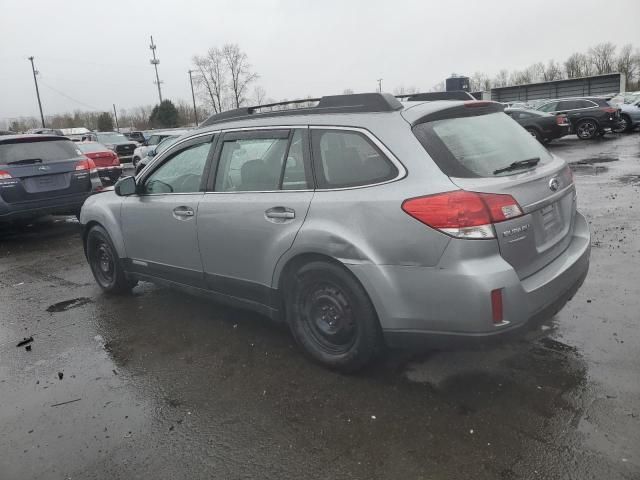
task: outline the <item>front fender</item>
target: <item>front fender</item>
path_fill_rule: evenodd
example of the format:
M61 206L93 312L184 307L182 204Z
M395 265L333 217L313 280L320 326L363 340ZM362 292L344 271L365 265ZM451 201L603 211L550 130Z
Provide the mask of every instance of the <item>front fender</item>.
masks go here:
M81 210L80 217L80 222L83 226L86 233L93 225L98 224L106 230L110 237L119 257L123 259L127 257L124 239L121 229L120 215L122 204L125 198L117 196L113 191L106 192L93 195L86 200Z

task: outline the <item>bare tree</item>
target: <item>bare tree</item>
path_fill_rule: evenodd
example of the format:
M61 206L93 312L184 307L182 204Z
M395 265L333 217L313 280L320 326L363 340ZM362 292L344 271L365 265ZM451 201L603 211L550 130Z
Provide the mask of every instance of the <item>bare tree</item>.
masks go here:
M225 77L226 71L226 64L224 55L220 49L213 47L208 50L205 56L193 56L193 63L199 73L195 78L196 84L199 90L203 92L203 97L211 107L215 113L219 113L223 111L224 107L224 97L227 86Z
M627 84L628 85L632 84L634 77L635 79L636 74L640 68L640 54L637 50L634 54L632 44L626 44L621 49L616 61L616 70L625 75Z
M348 88L346 89L344 89L342 93L344 95L349 95L354 94L354 91L352 89Z
M404 87L406 86L402 86L394 88L393 93L398 96L403 95L411 95L417 93L418 93L418 89L414 86Z
M258 78L258 74L251 71L251 66L248 62L248 57L240 48L237 44L225 44L222 49L222 56L226 65L230 77L229 86L232 94L234 107L239 108L245 101L245 93L249 84Z
M507 70L505 69L501 69L498 73L492 82L494 88L495 87L504 87L508 85L509 83L509 74Z
M530 66L527 70L529 73L530 82L537 82L541 81L545 79L545 65L541 62L537 62Z
M610 42L601 43L589 49L588 54L590 60L597 74L604 74L613 72L616 60L615 57L616 46Z
M547 66L543 69L543 77L544 81L550 81L562 79L563 75L562 71L561 66L552 59L548 62Z
M263 87L259 86L255 86L253 90L253 100L252 100L255 104L256 105L262 105L266 96L266 91Z

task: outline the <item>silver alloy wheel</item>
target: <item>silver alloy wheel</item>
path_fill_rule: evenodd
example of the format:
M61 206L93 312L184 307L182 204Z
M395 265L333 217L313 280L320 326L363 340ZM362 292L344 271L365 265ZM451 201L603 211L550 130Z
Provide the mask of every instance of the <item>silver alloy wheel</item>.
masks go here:
M596 124L592 121L588 120L580 123L577 128L577 135L581 138L587 139L595 136L597 129Z
M625 117L626 116L622 116L619 121L618 126L611 130L615 133L622 133L626 131L628 126L628 123Z

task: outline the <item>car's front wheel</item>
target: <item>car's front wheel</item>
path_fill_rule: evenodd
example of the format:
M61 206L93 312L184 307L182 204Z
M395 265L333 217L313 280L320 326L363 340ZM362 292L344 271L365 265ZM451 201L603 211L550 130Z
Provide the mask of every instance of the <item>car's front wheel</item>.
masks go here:
M107 293L124 293L129 292L138 282L128 278L125 272L120 259L107 232L100 226L95 225L91 228L86 237L86 248L87 258L94 277L99 286Z
M620 133L629 132L632 128L632 123L631 119L628 115L624 114L620 116L620 120L616 128L615 128L611 130L615 133Z
M329 262L315 261L302 265L285 283L285 299L286 317L294 337L311 358L332 369L350 372L361 368L374 358L379 351L382 344L381 330L374 307L360 283L344 268Z
M530 127L527 127L526 129L528 133L540 142L542 142L542 138L538 130L534 128Z
M597 136L599 131L599 127L597 123L593 120L588 119L579 122L576 126L576 133L579 138L584 140L588 139L592 139Z

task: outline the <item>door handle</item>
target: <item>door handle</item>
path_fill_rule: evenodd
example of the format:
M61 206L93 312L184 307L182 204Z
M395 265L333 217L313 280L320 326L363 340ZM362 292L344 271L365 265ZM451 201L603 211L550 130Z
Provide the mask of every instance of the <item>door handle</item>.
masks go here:
M195 213L193 209L189 207L182 206L180 207L176 207L173 211L174 216L186 218L189 217L193 217Z
M284 207L274 207L265 211L266 218L279 219L295 219L295 210Z

